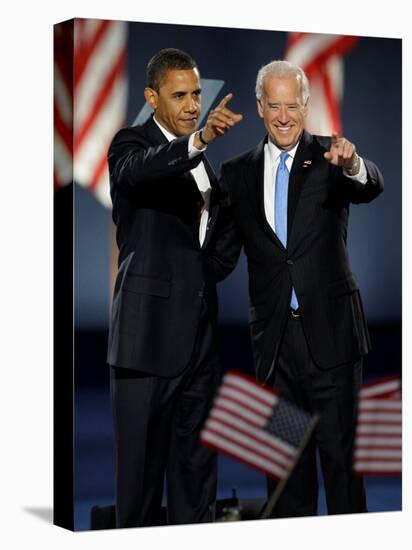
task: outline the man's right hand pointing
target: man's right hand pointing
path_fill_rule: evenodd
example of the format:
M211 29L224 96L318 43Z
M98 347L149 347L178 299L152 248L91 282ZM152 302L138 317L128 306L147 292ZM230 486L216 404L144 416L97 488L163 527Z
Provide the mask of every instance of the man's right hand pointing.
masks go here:
M227 103L233 98L233 94L229 93L221 100L217 107L211 110L208 115L207 121L204 127L201 129L202 140L208 144L217 138L225 134L235 125L242 120L243 116L240 114L236 114L226 107ZM194 143L195 147L202 149L205 144L201 142L199 135L200 132L197 132Z

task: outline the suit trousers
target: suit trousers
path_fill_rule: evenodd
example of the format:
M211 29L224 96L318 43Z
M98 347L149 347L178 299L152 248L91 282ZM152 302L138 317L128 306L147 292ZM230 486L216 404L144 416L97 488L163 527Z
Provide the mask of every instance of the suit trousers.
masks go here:
M318 449L325 489L328 514L367 512L363 478L352 473L353 449L356 429L358 394L361 385L362 367L362 359L352 364L345 364L323 371L313 362L305 335L302 317L295 318L289 314L276 365L273 383L283 397L312 413L318 413L320 418L312 436L290 477L275 507L273 517L292 517L317 515L318 485L316 454ZM266 478L269 496L276 486L276 480Z
M203 301L198 331L191 362L179 376L172 378L163 378L128 369L111 367L111 388L115 441L116 493L116 527L124 527L157 525L161 523L160 514L165 477L167 497L167 520L169 524L179 524L214 521L217 477L217 453L198 444L199 434L206 419L219 383L220 371L217 348L216 321L210 318L207 303Z

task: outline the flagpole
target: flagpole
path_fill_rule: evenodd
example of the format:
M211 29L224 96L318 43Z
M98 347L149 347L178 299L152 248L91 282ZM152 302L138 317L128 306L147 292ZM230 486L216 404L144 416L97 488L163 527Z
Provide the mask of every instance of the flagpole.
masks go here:
M269 500L264 507L259 519L268 519L271 515L272 512L290 477L292 472L301 456L303 451L307 444L320 417L319 414L315 414L312 418L310 423L304 435L300 446L299 451L296 455L292 463L286 476L278 483Z

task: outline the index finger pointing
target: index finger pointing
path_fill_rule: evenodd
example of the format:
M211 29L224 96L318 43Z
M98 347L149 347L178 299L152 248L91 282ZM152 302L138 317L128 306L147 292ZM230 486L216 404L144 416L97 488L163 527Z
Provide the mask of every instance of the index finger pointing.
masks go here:
M232 99L233 95L234 94L230 93L223 98L219 104L219 107L222 108L226 106L228 102Z
M332 132L331 139L332 145L336 145L338 141L339 138L338 133L334 132Z

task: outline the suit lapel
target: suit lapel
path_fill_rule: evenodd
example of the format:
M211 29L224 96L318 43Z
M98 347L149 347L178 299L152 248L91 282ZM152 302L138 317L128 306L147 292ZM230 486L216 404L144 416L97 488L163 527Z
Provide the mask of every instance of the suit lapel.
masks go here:
M205 238L202 247L203 249L207 244L213 231L218 212L219 192L218 182L212 167L205 154L202 160L212 189L211 190L209 210L209 216ZM145 124L147 135L154 143L158 144L169 143L166 137L155 122L152 115ZM194 178L190 171L188 171L182 176L192 183L194 195L200 199L201 195Z
M148 138L155 144L161 145L169 143L168 140L154 120L153 121L153 114L144 124ZM190 183L192 188L192 192L195 202L201 199L201 195L199 191L195 180L193 176L190 171L188 171L184 173L183 172L182 177ZM213 173L212 167L209 167L212 172Z
M251 153L251 161L248 168L248 174L246 179L252 206L255 210L256 214L256 218L270 239L279 247L283 249L285 248L278 238L267 220L264 203L264 148L268 138L267 135Z
M288 242L289 244L296 210L301 192L304 187L308 173L310 172L312 161L312 151L311 146L313 139L312 135L305 131L304 131L296 152L289 178L288 199L288 216L287 214L288 226L287 230L288 238Z
M149 119L143 125L145 129L147 135L150 140L155 144L164 144L168 143L168 140L159 127L153 119L153 115L151 115Z
M201 248L205 248L207 245L213 232L214 227L217 219L219 208L220 191L216 177L212 167L209 161L205 155L203 155L203 163L210 182L211 188L209 208L209 215L207 225L205 238Z

